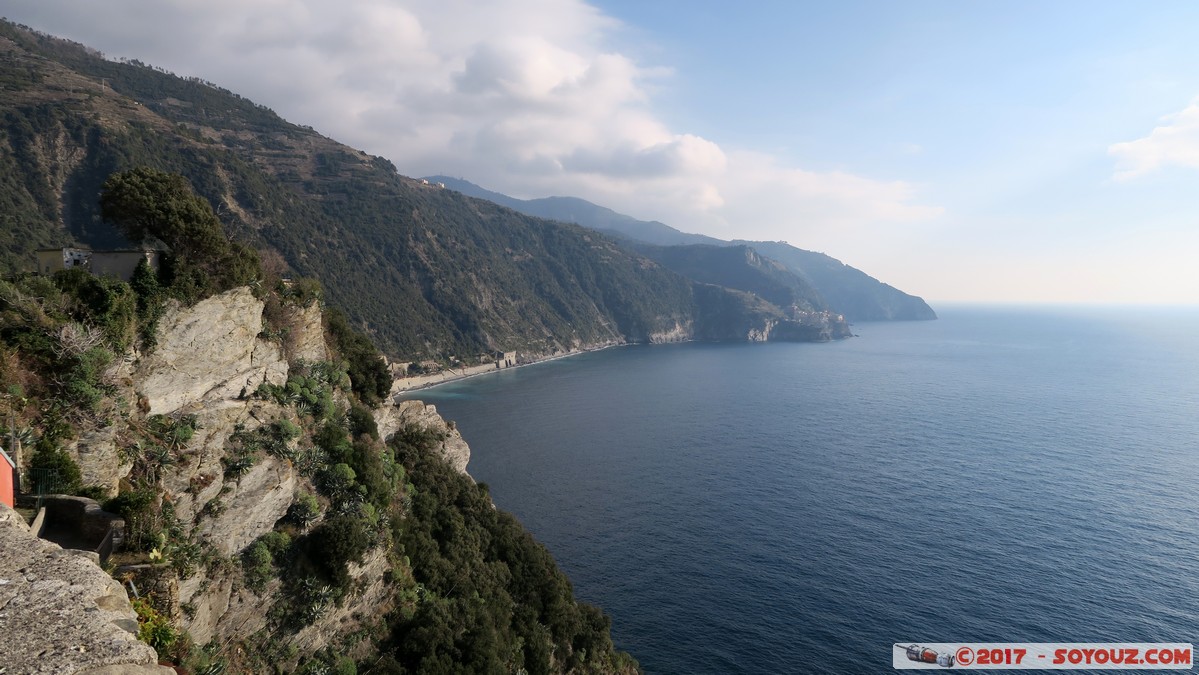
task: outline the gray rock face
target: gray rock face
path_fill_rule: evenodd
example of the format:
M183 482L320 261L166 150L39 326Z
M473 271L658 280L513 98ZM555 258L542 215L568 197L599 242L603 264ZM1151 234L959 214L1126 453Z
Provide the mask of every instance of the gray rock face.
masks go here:
M116 428L111 426L102 429L82 431L77 439L67 446L67 450L73 455L80 467L84 485L103 487L111 497L116 495L120 479L128 475L132 467L130 463L123 463L118 452L116 442Z
M462 474L467 475L466 467L470 458L469 447L456 428L452 428L437 412L435 406L427 405L420 401L406 400L383 406L374 412L375 421L381 438L388 440L400 427L411 424L442 434L445 438L441 445L441 451L454 468Z
M226 456L226 445L239 427L247 431L251 431L280 418L294 419L286 408L273 402L251 400L217 402L194 408L189 407L187 411L196 415L196 433L180 454L179 461L162 477L164 490L171 495L176 514L183 522L192 522L208 502L219 495L224 484L224 467L220 460ZM245 495L251 484L244 475L240 486L230 483L234 492L221 498L227 507L231 499ZM275 488L271 485L265 489Z
M226 509L218 516L204 519L196 529L206 539L225 556L240 552L260 536L271 531L276 521L285 514L292 501L296 483L296 474L290 462L269 456L253 466L239 481L227 483L233 489L222 498Z
M160 320L156 349L138 365L135 376L139 393L145 398L150 414L166 414L189 404L205 400L233 399L253 391L262 383L282 384L286 382L288 366L278 345L258 339L262 323L263 304L246 288L239 288L207 299L189 308L174 307Z
M270 581L260 594L236 584L232 578L205 579L201 575L181 581L180 594L182 600L191 604L196 613L189 619L185 618L183 624L196 644L205 644L214 639L219 641L243 639L267 627L267 610L283 584L277 579Z
M300 630L293 643L303 653L312 653L332 645L336 637L358 630L385 614L394 606L395 586L388 581L387 572L392 568L385 550L375 549L368 552L359 563L349 563L347 571L355 586L354 595L345 603L331 607L313 624Z
M676 321L672 327L658 332L650 332L650 342L655 344L664 343L682 342L693 339L693 326L691 320L684 323Z
M136 616L122 587L85 556L74 555L49 542L34 537L20 515L0 503L0 634L12 637L6 644L3 662L6 672L33 675L89 674L170 675L174 669L157 666L157 655L150 646L137 640Z
M285 315L290 331L285 341L289 359L294 361L301 360L307 363L312 363L329 360L329 356L324 337L321 309L317 302L307 307L289 306L284 308Z

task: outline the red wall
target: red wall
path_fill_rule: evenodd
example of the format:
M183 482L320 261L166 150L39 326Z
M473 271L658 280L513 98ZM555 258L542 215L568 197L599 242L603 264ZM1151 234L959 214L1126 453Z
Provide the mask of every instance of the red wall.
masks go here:
M0 502L2 502L11 508L14 507L14 491L13 468L6 459L0 456Z

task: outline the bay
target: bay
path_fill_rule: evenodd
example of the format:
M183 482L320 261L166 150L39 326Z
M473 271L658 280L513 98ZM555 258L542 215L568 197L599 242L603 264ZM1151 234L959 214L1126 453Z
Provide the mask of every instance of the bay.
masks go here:
M890 669L892 643L904 641L1193 642L1199 634L1199 351L1199 312L1193 309L949 307L933 322L860 324L857 338L829 344L689 344L622 347L507 371L414 393L458 424L473 452L468 470L552 552L582 598L603 608L613 619L613 637L651 673L881 672Z

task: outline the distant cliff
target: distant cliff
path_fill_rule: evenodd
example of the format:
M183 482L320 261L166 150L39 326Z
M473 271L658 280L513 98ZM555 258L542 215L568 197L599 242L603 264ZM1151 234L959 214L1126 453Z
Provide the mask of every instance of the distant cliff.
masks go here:
M831 306L842 312L852 321L913 320L932 320L937 318L936 313L923 299L903 292L825 254L802 250L781 242L764 242L736 241L732 243L752 246L761 253L799 272L815 286Z
M749 247L781 264L812 287L829 309L841 314L851 321L936 319L936 314L921 298L905 293L825 254L803 250L782 242L738 240L725 241L702 235L686 233L657 221L642 221L577 198L561 197L521 200L488 190L462 179L445 176L428 177L464 194L488 200L528 214L573 223L599 231L615 234L633 241L664 248L663 254L675 257L693 256L684 252L669 253L670 248L688 249L696 245ZM687 276L688 272L674 269Z

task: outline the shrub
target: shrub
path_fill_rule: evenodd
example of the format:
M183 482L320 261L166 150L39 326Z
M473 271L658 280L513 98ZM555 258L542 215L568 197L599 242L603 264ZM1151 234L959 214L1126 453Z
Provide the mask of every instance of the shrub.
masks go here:
M118 351L122 351L132 344L137 331L137 297L129 285L121 281L95 276L80 267L56 272L53 278L55 284L69 300L69 313L75 320L88 323L99 328L107 343Z
M368 338L351 327L344 313L333 308L325 313L325 326L342 357L347 361L352 390L367 405L375 405L387 397L393 380L380 352Z
M170 623L168 619L156 610L146 598L134 598L131 603L136 613L139 626L138 638L153 647L161 658L166 658L171 648L179 637L178 633Z
M154 510L156 492L152 489L138 489L123 492L104 503L103 508L122 517L126 522L124 546L128 551L147 551L159 545L160 534L162 527L162 519Z
M305 542L305 552L308 558L327 581L340 593L345 591L350 580L347 568L347 563L359 561L370 545L371 537L360 520L351 516L339 515L328 519L314 529Z
M264 544L271 554L272 558L276 564L280 564L287 559L292 543L292 537L285 532L272 531L260 537L260 542Z
M47 478L53 485L52 489L65 494L73 494L82 488L82 475L79 466L64 450L57 448L44 436L36 445L36 449L30 461L30 469L48 474Z
M378 428L374 418L370 410L364 406L355 402L351 406L348 416L351 435L355 437L365 434L375 439L379 438Z
M136 310L138 321L138 331L143 349L151 349L155 345L157 325L165 309L164 305L165 293L162 288L156 271L143 259L138 263L130 282L130 286L136 297Z
M256 590L262 590L273 575L273 558L270 550L264 542L258 541L246 549L243 555L242 562L246 585L250 588Z
M296 497L292 504L289 508L287 516L289 520L293 522L302 529L306 528L318 518L320 514L320 506L318 501L314 495L304 492L300 492Z

